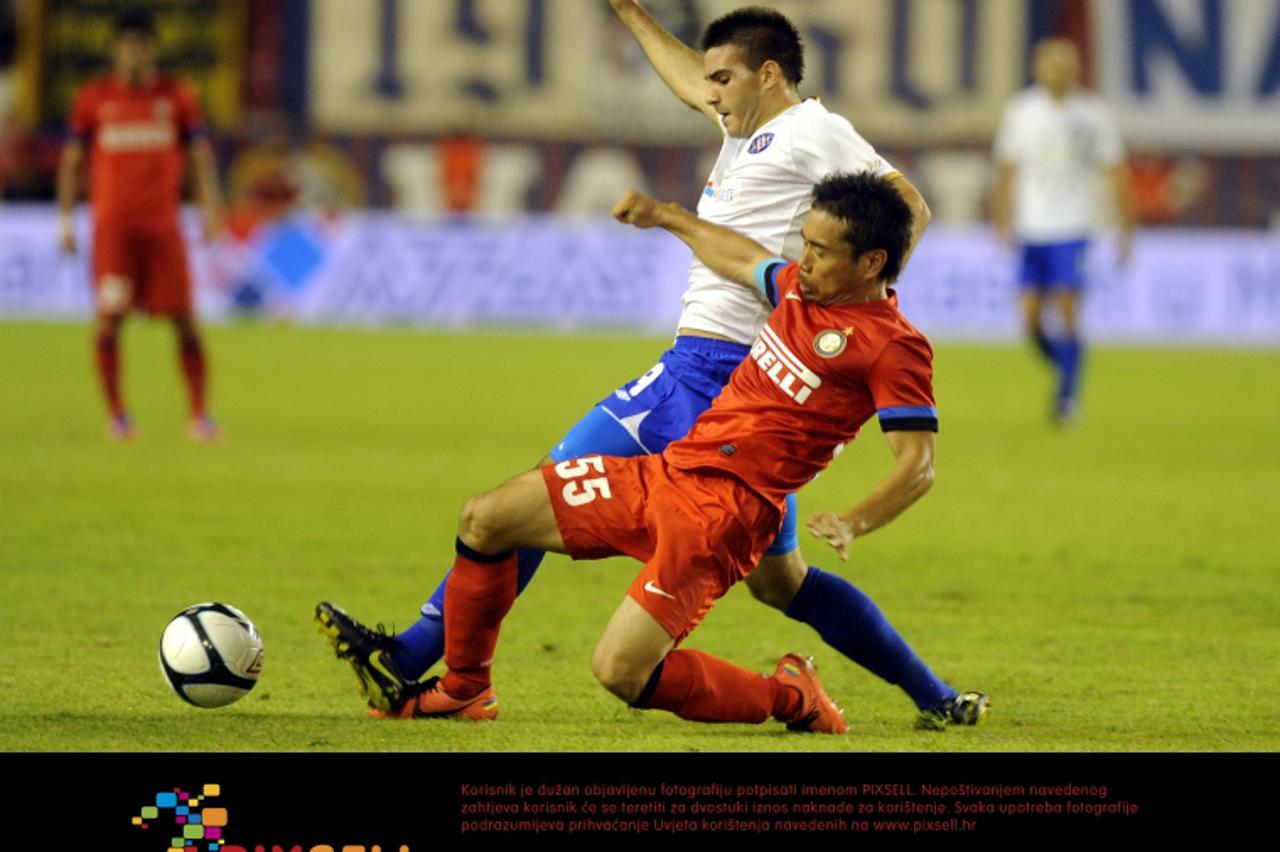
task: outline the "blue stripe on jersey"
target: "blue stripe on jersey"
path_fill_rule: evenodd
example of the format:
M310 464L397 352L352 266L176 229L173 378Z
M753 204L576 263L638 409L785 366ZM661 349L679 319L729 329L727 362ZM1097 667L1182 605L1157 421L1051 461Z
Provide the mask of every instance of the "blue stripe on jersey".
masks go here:
M894 406L877 409L877 413L881 420L901 418L919 418L924 417L937 418L936 408L932 406Z
M879 420L882 431L938 431L938 422L935 406L892 406L878 409Z
M767 300L770 304L776 307L778 303L778 296L776 286L776 276L778 271L789 262L784 259L775 257L760 262L755 269L754 278L755 286Z

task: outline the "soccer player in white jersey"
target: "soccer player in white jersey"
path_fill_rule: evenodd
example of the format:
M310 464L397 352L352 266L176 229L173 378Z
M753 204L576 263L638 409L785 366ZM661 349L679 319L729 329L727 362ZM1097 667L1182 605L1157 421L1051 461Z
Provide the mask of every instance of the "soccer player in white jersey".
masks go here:
M1020 259L1019 279L1025 325L1039 352L1055 368L1058 378L1053 415L1060 424L1070 423L1076 413L1081 362L1078 311L1084 280L1084 259L1096 206L1095 189L1100 170L1111 187L1119 233L1118 257L1125 264L1131 247L1132 221L1129 178L1121 137L1110 109L1099 96L1078 87L1079 59L1075 46L1067 39L1053 38L1038 43L1033 55L1034 85L1014 97L1005 107L993 150L998 169L993 201L993 220L1002 242L1019 245ZM1061 315L1059 334L1051 338L1042 324L1045 308L1051 303Z
M848 121L797 93L803 74L803 51L798 31L781 13L761 8L738 9L712 22L704 32L702 57L673 36L635 0L612 0L613 6L646 53L656 71L680 99L715 122L723 136L722 150L702 193L698 216L742 233L781 257L799 258L804 243L799 228L812 203L812 185L833 172L868 171L889 177L912 211L912 248L929 220L929 211L919 193L859 136ZM745 358L771 310L759 294L721 277L695 259L674 346L649 371L614 390L572 428L543 463L594 455L629 456L656 453L683 436L719 393L735 367ZM869 597L840 576L808 566L798 548L795 498L791 494L782 530L746 583L758 599L815 628L828 644L890 683L900 686L915 702L925 725L974 724L987 712L986 695L958 692L943 681L914 653ZM414 625L392 638L367 629L336 607L321 603L315 618L341 657L351 662L373 707L383 710L401 705L409 682L416 681L443 653L443 581ZM544 555L540 550L518 550L518 589L523 590ZM863 531L842 520L851 542Z

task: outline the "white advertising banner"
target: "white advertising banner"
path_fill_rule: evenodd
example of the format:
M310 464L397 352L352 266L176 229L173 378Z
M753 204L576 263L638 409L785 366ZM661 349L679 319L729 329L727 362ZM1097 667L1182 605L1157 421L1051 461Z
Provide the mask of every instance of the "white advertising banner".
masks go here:
M261 229L248 241L225 240L212 247L199 247L194 219L189 220L199 307L206 320L245 314L287 317L305 323L360 324L412 324L435 327L518 326L565 330L615 327L664 334L675 330L690 253L675 239L661 232L633 230L610 221L531 217L493 222L433 221L366 212L334 221L286 220ZM1280 237L1270 232L1162 230L1140 232L1129 266L1119 269L1107 243L1099 242L1089 253L1085 327L1094 341L1280 347ZM904 310L921 329L938 340L1014 341L1019 336L1014 252L998 245L986 229L952 229L931 227L898 287ZM53 208L33 207L0 210L0 319L87 319L92 313L87 255L67 257L58 252Z
M1131 145L1156 149L1191 150L1275 150L1280 143L1280 4L1271 0L1094 0L1091 7L1099 90L1116 106L1124 134Z
M717 131L708 121L677 100L649 65L637 44L605 0L390 0L381 3L317 0L311 4L308 44L309 121L332 133L416 132L433 134L474 133L502 138L597 139L656 144L717 144ZM844 115L877 144L986 139L993 132L1004 98L1022 85L1029 16L1025 2L965 0L859 0L847 3L782 0L768 4L792 18L806 44L806 68L801 94L821 97L829 108ZM645 5L684 41L696 46L706 23L743 4L737 0L650 0Z
M308 30L308 117L317 127L332 133L475 133L496 138L600 139L639 144L715 144L715 129L672 96L604 0L389 0L379 3L314 0ZM988 144L1005 100L1026 84L1028 48L1057 19L1044 17L1053 5L1025 0L862 0L840 3L811 0L778 0L774 5L795 22L806 44L806 71L800 93L820 97L876 145ZM1280 4L1273 0L1090 0L1081 23L1091 33L1087 72L1092 82L1115 107L1131 146L1150 150L1276 151L1280 142ZM649 0L647 6L681 38L695 45L708 21L742 4L737 0Z

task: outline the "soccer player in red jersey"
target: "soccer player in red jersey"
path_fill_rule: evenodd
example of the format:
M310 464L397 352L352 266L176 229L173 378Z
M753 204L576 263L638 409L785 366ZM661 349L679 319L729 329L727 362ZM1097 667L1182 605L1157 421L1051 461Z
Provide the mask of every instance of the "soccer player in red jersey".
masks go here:
M57 183L62 248L69 253L77 250L71 222L78 170L87 150L89 156L91 209L93 218L92 275L96 310L96 365L109 412L108 437L129 441L135 433L120 393L119 335L124 317L131 308L170 317L176 329L181 366L189 398L189 436L198 441L216 440L217 428L207 412L205 400L207 361L195 320L191 281L178 218L186 151L191 154L198 196L204 213L205 238L212 238L219 228L221 211L214 158L195 91L185 82L159 72L154 20L146 11L132 11L117 17L113 50L113 73L86 83L76 95L69 119L69 137L62 150Z
M865 174L835 174L819 182L802 230L805 248L799 264L776 258L752 240L673 205L632 192L615 206L614 217L640 228L662 227L680 238L716 273L745 286L757 286L775 309L747 358L688 435L657 455L628 458L588 456L533 470L467 502L460 518L455 567L448 581L445 612L447 674L422 682L391 714L492 719L498 710L490 674L500 626L516 595L516 547L536 547L587 559L627 553L645 563L607 626L593 656L593 671L606 688L636 708L663 709L695 721L760 723L773 716L793 729L841 733L848 729L840 710L826 695L809 660L795 654L784 655L772 677L765 677L699 651L676 648L720 596L749 573L778 530L786 497L812 479L873 415L877 415L897 461L889 474L861 501L843 514L822 512L808 520L808 529L846 558L852 541L888 523L925 493L932 485L936 412L932 390L931 346L899 312L892 284L908 250L912 213L889 180ZM985 694L966 693L977 717L989 707Z

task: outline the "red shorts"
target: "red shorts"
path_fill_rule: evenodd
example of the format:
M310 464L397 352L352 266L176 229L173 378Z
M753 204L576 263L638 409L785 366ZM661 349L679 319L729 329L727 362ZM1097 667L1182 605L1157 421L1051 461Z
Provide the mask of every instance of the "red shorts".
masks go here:
M627 591L678 643L692 631L717 599L735 583L745 578L776 536L781 519L780 511L737 479L713 470L693 472L669 466L660 454L630 458L590 456L541 468L567 554L577 559L627 554L646 563Z
M175 221L161 226L140 228L109 222L95 222L92 250L92 273L98 314L121 315L132 308L154 314L185 314L193 311L192 290L183 238Z

